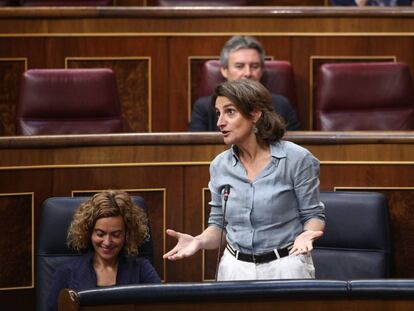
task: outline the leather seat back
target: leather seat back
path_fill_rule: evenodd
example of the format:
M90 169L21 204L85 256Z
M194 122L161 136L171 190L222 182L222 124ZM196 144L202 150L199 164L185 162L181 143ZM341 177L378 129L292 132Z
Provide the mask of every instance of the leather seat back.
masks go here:
M346 63L324 64L319 66L314 111L314 129L330 131L357 130L414 130L414 88L408 64L385 62L383 63Z
M19 2L21 6L110 6L113 4L113 0L20 0L20 2Z
M292 65L287 61L265 61L264 70L261 82L272 93L282 95L289 99L292 106L296 109L296 95ZM209 96L213 93L215 87L219 84L225 81L225 79L222 75L220 69L221 65L219 60L209 60L204 63L202 70L200 82L198 89L198 97Z
M389 217L388 212L388 202L384 194L372 192L340 192L321 192L321 200L325 205L326 211L326 226L324 235L315 242L315 248L312 253L316 271L316 278L323 279L349 280L353 279L386 278L390 276L390 256L391 250Z
M16 135L72 134L84 134L117 133L124 131L124 125L114 72L109 69L102 68L98 69L35 69L26 71L23 76L16 115Z

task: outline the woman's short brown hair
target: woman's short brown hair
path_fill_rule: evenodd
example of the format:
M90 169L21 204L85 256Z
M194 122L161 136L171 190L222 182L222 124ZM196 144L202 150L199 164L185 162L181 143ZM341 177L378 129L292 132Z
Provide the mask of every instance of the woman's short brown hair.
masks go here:
M213 108L215 108L215 104L217 97L221 96L225 97L231 101L245 118L251 119L253 111L261 111L262 115L255 125L257 129L256 136L260 144L268 144L271 142L280 140L283 136L286 130L286 126L281 116L280 116L273 110L271 94L260 82L249 79L242 79L240 80L224 82L216 87L213 94L212 101Z
M91 237L96 221L101 218L122 216L125 226L126 236L124 250L125 254L137 254L139 246L147 239L149 234L146 215L142 208L134 205L128 193L117 190L110 190L97 193L79 206L74 215L68 231L67 245L78 251L85 251L91 247Z

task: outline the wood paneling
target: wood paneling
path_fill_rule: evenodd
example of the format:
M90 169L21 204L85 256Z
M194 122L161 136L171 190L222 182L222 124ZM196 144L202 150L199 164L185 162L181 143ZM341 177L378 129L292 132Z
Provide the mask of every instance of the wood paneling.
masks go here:
M0 226L5 234L4 238L0 239L0 263L1 261L0 270L0 288L15 288L13 289L32 287L34 286L34 269L33 265L34 259L33 214L33 196L28 193L9 193L11 194L0 193Z
M303 311L329 311L333 310L340 311L411 311L414 306L414 300L410 297L398 296L394 297L362 298L354 296L352 297L344 297L339 294L335 295L334 288L330 294L315 292L304 297L297 297L298 295L292 294L292 289L287 284L285 294L276 296L266 295L261 295L251 288L247 289L243 286L248 284L242 284L237 288L232 290L241 292L238 298L233 297L237 295L233 293L229 294L230 290L223 291L223 294L213 295L209 292L209 287L202 288L199 292L201 296L205 293L206 298L198 299L191 298L186 299L184 295L180 296L180 299L170 299L165 301L161 301L145 299L138 300L124 304L98 304L99 298L94 301L95 305L81 305L66 290L60 298L60 303L62 303L62 311L71 311L75 310L92 311L132 311L144 309L151 311L162 311L167 309L173 311L191 311L195 310L206 311L221 309L229 311L253 311L258 310L269 311L280 310ZM182 288L173 288L178 292Z
M167 33L181 33L214 32L219 33L235 31L263 33L276 32L314 32L331 33L340 32L375 33L392 31L397 32L410 32L410 27L414 22L411 18L414 12L412 7L399 8L375 8L317 7L296 7L282 8L252 7L229 7L224 10L219 7L195 7L179 8L157 7L147 8L133 7L126 9L115 7L97 7L85 8L68 7L57 10L50 8L44 8L4 9L0 10L0 25L3 33L55 33L106 33L133 32L144 33L152 32Z
M21 74L27 69L27 60L24 58L3 58L5 59L0 58L0 80L2 81L0 85L0 135L14 135L15 131L15 126L14 126L16 111L16 105L18 98L19 86Z

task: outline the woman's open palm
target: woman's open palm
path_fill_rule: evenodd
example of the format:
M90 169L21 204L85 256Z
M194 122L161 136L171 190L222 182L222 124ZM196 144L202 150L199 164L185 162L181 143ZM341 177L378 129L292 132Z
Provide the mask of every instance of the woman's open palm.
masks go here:
M191 256L197 252L201 248L201 244L200 240L188 234L182 233L169 229L165 232L172 237L175 237L178 241L174 248L162 256L165 259L174 260L178 260L187 257Z

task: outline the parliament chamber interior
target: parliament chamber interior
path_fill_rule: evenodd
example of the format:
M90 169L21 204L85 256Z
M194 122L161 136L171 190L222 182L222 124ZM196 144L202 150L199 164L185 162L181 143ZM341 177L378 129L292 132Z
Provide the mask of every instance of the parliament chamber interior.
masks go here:
M414 106L414 6L362 7L338 6L327 0L196 1L152 0L62 0L0 1L0 227L4 231L0 240L0 305L2 310L43 310L45 295L40 288L49 281L43 274L48 264L44 241L46 221L43 211L47 198L62 197L68 202L108 189L120 189L145 200L151 228L151 261L163 282L157 285L141 285L76 292L62 291L60 310L165 310L200 310L225 307L231 310L274 310L278 308L295 310L412 310L414 306ZM214 282L217 251L202 251L182 261L168 261L161 257L176 244L165 232L169 228L195 235L206 228L210 210L209 165L216 155L227 149L219 132L189 132L188 128L195 100L210 93L224 79L220 74L220 49L233 35L249 35L258 39L266 50L263 84L270 90L288 98L301 124L300 130L288 131L284 138L308 149L320 160L320 190L329 218L325 237L315 244L315 264L321 272L314 280L231 282Z

